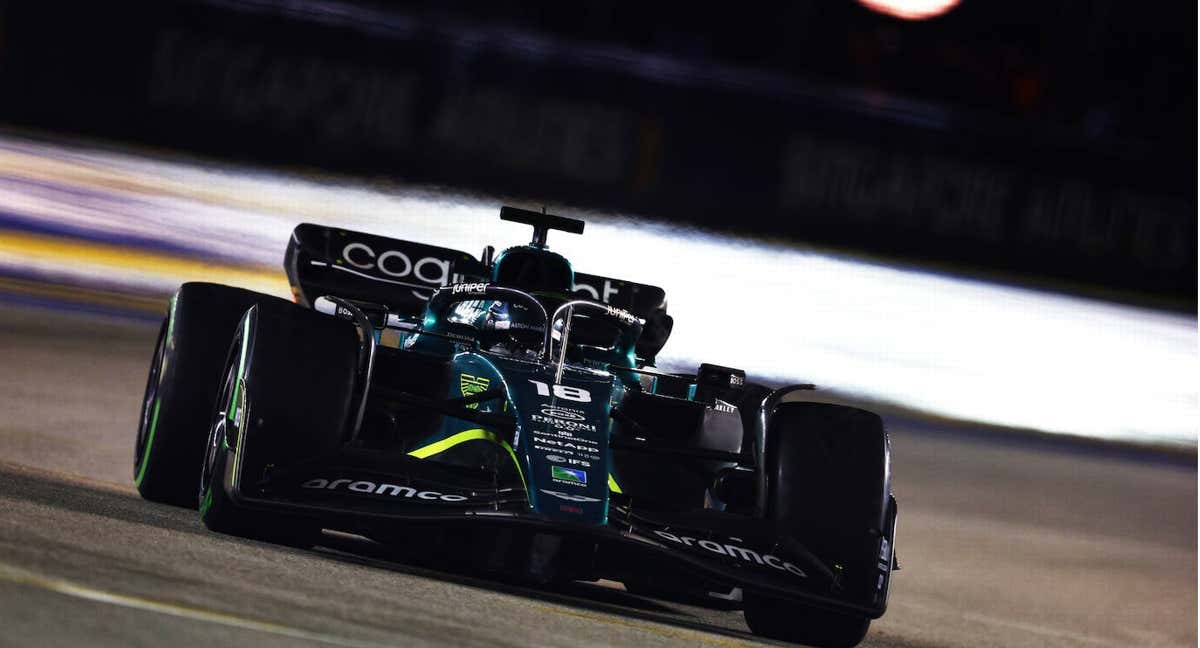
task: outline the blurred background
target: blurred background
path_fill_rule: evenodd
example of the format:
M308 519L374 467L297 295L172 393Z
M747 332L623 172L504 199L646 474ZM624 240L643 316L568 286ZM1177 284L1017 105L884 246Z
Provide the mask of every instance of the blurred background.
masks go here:
M526 243L529 228L497 220L500 205L511 204L586 219L584 236L553 233L549 242L581 271L662 286L676 325L660 365L685 372L701 361L742 368L756 381L817 383L822 397L881 411L891 434L900 515L898 575L888 616L874 624L867 646L1196 646L1197 250L1197 4L1090 0L802 0L713 5L620 0L534 1L211 0L96 3L0 0L0 486L0 618L6 634L51 644L126 645L171 621L104 614L37 597L12 565L112 592L320 630L348 640L378 631L387 645L429 626L445 644L492 630L475 612L512 592L480 580L467 587L391 564L359 612L318 607L351 564L344 554L228 547L196 530L195 513L136 501L129 468L145 371L167 298L184 280L218 281L289 297L281 262L290 231L300 222L321 223L470 251ZM501 616L532 642L663 645L749 639L738 614L673 604L663 607L582 585L571 591L555 626L539 591L523 591ZM190 645L211 645L220 634L206 611ZM275 587L278 562L310 581Z
M1001 426L1194 447L1196 438L1196 129L1195 7L1175 2L1152 7L1104 1L954 2L950 0L765 2L744 10L609 0L581 2L408 2L222 0L85 5L52 1L0 3L0 237L5 294L158 316L162 300L182 279L213 278L286 295L278 265L287 233L300 220L330 223L466 249L520 243L521 233L495 222L495 210L506 201L587 217L595 223L583 239L555 239L583 268L664 286L679 327L663 359L682 366L705 359L741 367L773 381L811 380L839 393L947 417ZM775 343L723 333L728 316L758 312Z

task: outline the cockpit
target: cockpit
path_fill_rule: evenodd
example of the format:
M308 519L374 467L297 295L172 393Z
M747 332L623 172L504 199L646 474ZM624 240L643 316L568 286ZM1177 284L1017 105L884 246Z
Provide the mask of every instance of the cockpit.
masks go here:
M564 301L548 316L542 300L521 290L487 284L456 284L437 291L429 302L422 324L405 343L406 348L440 354L462 345L481 351L524 361L559 362L601 370L635 367L635 347L643 322L627 312L601 303L585 300Z

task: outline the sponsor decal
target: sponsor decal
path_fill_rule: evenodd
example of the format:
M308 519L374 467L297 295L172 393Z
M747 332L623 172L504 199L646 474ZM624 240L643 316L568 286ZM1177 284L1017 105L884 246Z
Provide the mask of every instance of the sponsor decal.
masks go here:
M573 502L585 503L588 502L599 502L603 500L595 498L569 493L544 489L540 489L540 492L557 498Z
M770 554L762 553L733 544L723 543L708 539L698 539L687 536L679 536L665 531L655 530L654 533L662 539L689 547L703 549L712 553L734 558L760 565L765 565L777 570L787 572L801 578L807 578L807 574L799 567Z
M564 463L570 465L576 465L585 468L589 468L593 465L591 461L584 459L578 459L555 454L549 454L544 457L552 463ZM539 443L535 443L534 448L542 452L555 452L555 449Z
M233 419L235 429L241 430L243 425L243 418L245 410L246 389L243 378L237 378L239 389L235 390L238 394L238 400L235 406L236 408Z
M892 549L888 539L882 536L880 539L879 561L877 563L877 568L880 572L877 576L876 590L882 592L887 576L890 571L892 559Z
M551 473L552 479L556 481L563 481L583 485L587 485L587 472L583 470L574 469L561 466L551 466Z
M581 421L586 420L586 415L580 410L570 408L550 406L551 405L543 405L540 409L541 414L547 417L571 421Z
M475 338L466 335L450 332L443 331L438 333L439 336L451 339L464 344L471 344L475 342ZM407 338L404 343L405 348L411 348L416 342L419 337L420 331L416 331L417 335L413 335Z
M605 302L609 302L612 296L618 294L619 290L613 286L612 280L605 279L603 284L600 289L584 283L576 282L574 292L578 294L587 294L594 300Z
M541 437L534 434L532 438L535 447L540 450L557 452L570 457L581 457L577 459L568 458L568 464L590 467L590 461L600 461L599 446L594 442L582 444L583 439L576 439L582 443L575 443L571 440L564 440Z
M376 483L364 480L341 479L329 480L321 478L314 478L303 483L301 488L336 490L343 488L350 491L358 493L422 500L438 500L446 502L459 502L467 500L466 496L418 490L411 487L385 483Z
M474 376L467 374L460 374L460 378L459 383L462 396L465 397L486 391L490 385L490 380L487 378ZM469 409L477 409L478 405L476 402L465 406Z
M593 424L574 421L569 421L533 414L530 418L532 422L539 423L549 424L559 430L564 430L569 432L590 431L594 432L597 431L597 426Z
M399 279L413 278L432 287L443 286L451 281L451 260L433 257L423 257L414 261L406 254L399 250L388 250L378 253L370 246L362 242L351 242L344 247L341 256L344 263L360 270L377 272L388 277Z
M633 324L638 322L638 318L631 313L623 309L606 304L605 308L606 314L616 318L627 324Z
M736 413L737 409L735 406L725 401L716 398L713 407L713 409L720 412L727 413Z
M476 295L484 293L488 287L488 283L459 283L451 286L453 294L469 294Z

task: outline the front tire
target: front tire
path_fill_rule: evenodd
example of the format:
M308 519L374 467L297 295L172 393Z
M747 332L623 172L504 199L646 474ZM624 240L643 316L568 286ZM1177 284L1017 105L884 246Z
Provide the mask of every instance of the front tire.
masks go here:
M781 534L792 536L830 564L842 569L841 593L867 605L878 603L876 556L886 520L890 490L888 438L878 415L861 409L824 403L785 403L778 406L771 420L766 439L767 503L766 516L775 522ZM864 638L871 622L868 618L822 610L789 601L773 599L747 592L744 601L745 620L754 633L777 639L819 646L839 647L856 645Z
M315 525L300 519L244 509L236 504L228 494L226 476L234 467L234 451L231 445L235 447L248 413L246 390L239 370L244 362L244 326L239 326L230 346L222 375L221 387L214 405L200 478L199 509L201 519L206 528L219 533L306 548L316 543L321 530Z

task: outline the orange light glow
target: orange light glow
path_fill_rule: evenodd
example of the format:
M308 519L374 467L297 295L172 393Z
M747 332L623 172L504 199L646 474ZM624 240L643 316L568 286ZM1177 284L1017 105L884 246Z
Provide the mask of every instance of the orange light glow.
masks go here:
M942 15L952 9L959 4L960 0L857 0L860 4L872 10L905 20L923 20Z

